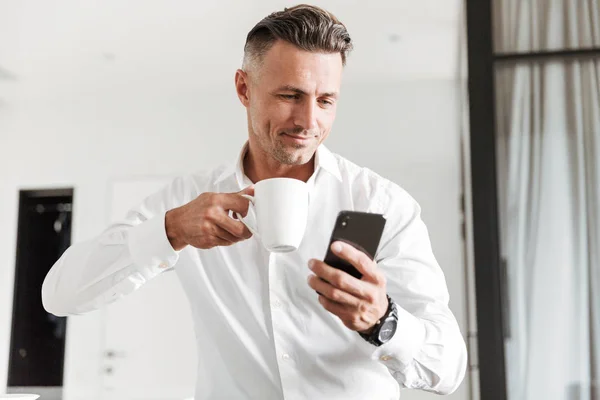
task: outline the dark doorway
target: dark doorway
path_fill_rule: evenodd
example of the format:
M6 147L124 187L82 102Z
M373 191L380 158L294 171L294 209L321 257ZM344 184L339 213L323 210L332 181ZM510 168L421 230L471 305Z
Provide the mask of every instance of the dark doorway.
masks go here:
M11 337L8 376L8 387L53 387L62 386L66 329L66 318L53 316L44 310L41 299L41 289L44 278L52 266L69 246L71 241L71 217L73 189L60 189L58 190L29 190L20 192L16 260Z

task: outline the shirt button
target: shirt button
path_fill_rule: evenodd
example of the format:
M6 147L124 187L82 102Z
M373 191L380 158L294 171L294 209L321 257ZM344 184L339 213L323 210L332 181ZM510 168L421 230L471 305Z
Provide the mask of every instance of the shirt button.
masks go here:
M273 308L279 309L280 307L281 309L282 304L280 300L276 299L274 299L271 303Z
M159 265L160 268L164 269L168 267L169 266L168 263L165 262L161 262Z
M282 354L281 358L286 361L290 360L291 358L291 356L287 353L283 353L285 354Z
M388 361L393 358L389 355L384 355L380 357L380 360L383 361Z

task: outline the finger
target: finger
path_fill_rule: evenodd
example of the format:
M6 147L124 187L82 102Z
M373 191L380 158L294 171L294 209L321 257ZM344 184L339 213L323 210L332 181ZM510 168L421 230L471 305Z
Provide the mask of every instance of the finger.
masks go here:
M364 331L374 324L366 321L353 308L337 303L323 296L319 296L318 301L326 310L335 315L344 323L344 325L350 329L357 331Z
M230 246L235 243L224 239L217 236L213 236L211 240L211 243L213 247L220 246Z
M231 244L239 242L242 239L232 234L218 225L214 225L214 235L220 238L229 242L231 242Z
M366 298L367 290L366 283L341 270L334 268L320 260L311 259L309 263L310 269L320 278L339 289L340 289L356 297L362 298Z
M246 194L252 196L254 196L254 185L250 185L240 191L238 194Z
M309 286L323 296L337 303L347 305L356 308L358 308L360 304L360 300L354 296L340 289L335 287L329 283L316 276L311 274L308 278L308 282Z
M240 239L246 239L251 238L252 234L243 222L230 218L227 214L223 213L216 217L215 221L216 225L227 231L231 234Z
M244 217L247 213L249 204L249 200L240 195L245 194L253 196L254 194L254 186L250 186L237 193L223 193L219 195L219 201L221 206L227 211L231 211L239 213Z
M343 320L348 319L352 313L352 309L349 307L333 301L329 299L322 295L319 295L318 298L319 303L328 311L337 316Z
M335 255L347 261L355 267L360 272L361 272L366 279L376 284L382 283L382 274L378 269L376 264L368 255L349 244L341 241L337 241L331 244L331 249Z

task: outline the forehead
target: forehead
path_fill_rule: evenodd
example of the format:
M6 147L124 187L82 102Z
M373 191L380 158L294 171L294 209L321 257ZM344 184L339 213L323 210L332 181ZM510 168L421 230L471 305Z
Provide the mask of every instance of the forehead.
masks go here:
M261 81L269 86L294 85L308 89L318 89L326 91L339 91L343 69L341 55L337 53L321 53L305 51L287 42L279 40L272 46L264 57L261 69Z

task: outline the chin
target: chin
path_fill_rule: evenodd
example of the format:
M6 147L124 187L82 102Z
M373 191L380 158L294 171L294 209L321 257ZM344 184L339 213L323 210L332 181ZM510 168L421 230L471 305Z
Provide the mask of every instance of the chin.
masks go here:
M308 163L312 158L314 154L316 149L312 148L312 146L286 146L281 148L276 149L275 154L276 158L283 164L292 165L302 165Z

